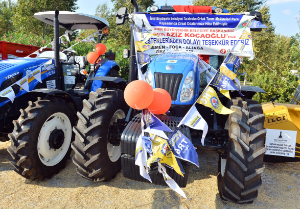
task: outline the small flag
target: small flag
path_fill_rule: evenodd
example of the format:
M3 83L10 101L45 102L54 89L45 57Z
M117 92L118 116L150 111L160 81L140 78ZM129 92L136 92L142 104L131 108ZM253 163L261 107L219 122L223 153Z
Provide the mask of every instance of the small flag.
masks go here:
M248 27L251 28L269 28L267 26L263 24L259 21L257 21L253 19L254 20L250 20L249 24L248 22Z
M241 52L246 53L248 53L250 55L250 59L248 60L252 60L254 58L253 47L252 40L252 36L250 32L250 28L246 28L239 39L235 45L232 50L232 54L233 54L237 53L237 55L241 53Z
M214 77L211 83L210 84L217 87L221 89L228 90L237 90L238 92L238 88L235 85L233 81L227 76L221 72L217 72L217 73Z
M155 162L164 163L166 164L176 171L179 175L183 176L183 174L175 156L171 150L169 146L168 141L160 137L156 136L155 136L152 141L152 150L153 154L147 161L147 165L149 168L151 164Z
M35 79L41 83L42 83L41 76L41 67L39 67L35 70L34 70L32 74Z
M146 168L147 156L147 152L145 150L143 143L142 135L140 135L138 139L136 144L135 159L135 165L138 165L140 169L140 175L144 178L148 180L152 183L151 179L148 173L147 172Z
M227 64L222 63L220 67L220 71L232 80L235 78L236 78L237 75L229 69L228 68L226 65Z
M202 94L198 99L197 102L198 103L208 107L214 110L216 113L221 114L230 114L235 112L223 106L218 97L217 94L213 88L209 86Z
M29 90L28 79L26 75L25 77L24 77L17 82L15 83L18 85L22 88L27 92L29 92Z
M196 151L193 145L189 139L183 134L178 130L176 130L170 135L169 140L169 145L172 151L175 155L178 158L192 163L199 167L198 156ZM196 117L195 119L197 120L201 120Z
M143 144L144 147L147 152L147 153L152 154L152 140L151 142L150 137L142 136L142 140Z
M147 54L146 53L138 52L137 55L137 60L140 65L144 65L150 62L151 61L151 57Z
M0 97L5 97L7 98L13 103L15 96L15 94L11 86L10 86L6 88L0 92Z
M194 129L199 130L203 130L203 132L201 142L204 147L204 140L208 131L208 126L206 122L200 114L196 108L195 105L193 105L188 112L180 122L177 127L181 127L179 126L182 125L182 124Z
M220 93L221 93L229 99L231 100L231 99L230 95L229 90L220 89Z
M168 132L172 132L172 130L166 125L162 122L147 109L144 109L142 112L143 125L142 129L143 128L145 132L149 132L155 135L159 136L163 138L168 139L168 138L164 132L164 131Z
M240 72L238 71L241 64L241 61L239 57L234 55L231 52L226 58L224 61L225 65L226 63L227 68L234 72L235 72L234 67L232 66L236 66L238 74L243 75L245 74L245 72L242 74L238 73Z
M172 189L183 197L186 198L186 196L184 192L183 191L173 179L167 174L166 169L161 163L158 163L158 169L159 173L161 173L162 174L167 185Z

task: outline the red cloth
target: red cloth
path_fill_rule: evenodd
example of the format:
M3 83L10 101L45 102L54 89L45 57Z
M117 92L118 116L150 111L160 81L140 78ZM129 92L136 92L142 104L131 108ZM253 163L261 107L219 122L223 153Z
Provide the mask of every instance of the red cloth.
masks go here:
M198 6L182 5L173 5L174 10L177 12L181 12L198 13L212 13L212 7L210 6Z
M209 55L203 55L199 54L199 57L208 64L209 64Z

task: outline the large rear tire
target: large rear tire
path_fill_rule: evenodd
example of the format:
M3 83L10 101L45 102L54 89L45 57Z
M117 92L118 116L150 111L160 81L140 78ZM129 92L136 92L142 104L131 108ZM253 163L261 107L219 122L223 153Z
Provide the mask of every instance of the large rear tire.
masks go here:
M128 107L124 99L123 91L116 89L96 89L98 91L89 93L89 100L83 100L83 109L81 113L77 113L79 119L77 126L73 128L76 135L74 143L72 143L72 149L76 152L73 158L73 162L77 167L77 173L88 180L95 181L108 181L115 177L121 169L121 162L120 158L121 154L121 146L114 146L111 137L115 129L111 129L114 127L114 123L119 119L124 119L128 111Z
M28 179L37 179L42 180L45 178L50 178L64 168L67 160L70 156L71 149L70 147L71 143L74 139L74 135L72 132L72 128L76 123L76 112L74 106L63 99L58 97L49 97L51 98L41 100L40 98L34 103L29 100L29 105L25 110L21 109L21 115L17 120L13 121L14 125L14 130L9 136L12 145L7 149L12 158L11 163L14 167L16 172Z
M262 183L261 178L261 174L264 170L263 156L266 151L264 144L266 132L263 126L265 117L262 111L262 107L257 101L249 100L244 101L240 99L233 99L231 107L232 110L236 109L236 111L229 116L229 140L227 153L220 155L219 164L218 185L220 196L223 200L227 200L238 203L251 203L258 197L258 190Z

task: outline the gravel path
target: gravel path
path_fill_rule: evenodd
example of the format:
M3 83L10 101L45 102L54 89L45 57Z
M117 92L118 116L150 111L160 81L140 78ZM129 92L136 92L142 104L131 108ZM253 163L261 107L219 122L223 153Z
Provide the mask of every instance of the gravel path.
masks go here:
M138 182L127 179L126 180L120 172L115 179L110 182L90 182L80 177L75 171L75 167L70 160L65 169L51 179L42 182L28 180L15 173L12 167L9 163L9 155L5 149L9 146L9 142L4 143L0 142L0 208L44 208L119 208L177 208L181 209L190 208L202 208L206 209L211 208L231 209L238 208L300 208L299 202L300 196L300 162L288 163L266 163L266 168L265 172L262 176L263 184L259 192L259 196L252 205L240 205L222 201L219 196L217 186L217 164L218 156L215 152L201 151L198 153L199 157L200 168L191 167L190 174L187 187L183 189L189 199L184 199L167 187Z

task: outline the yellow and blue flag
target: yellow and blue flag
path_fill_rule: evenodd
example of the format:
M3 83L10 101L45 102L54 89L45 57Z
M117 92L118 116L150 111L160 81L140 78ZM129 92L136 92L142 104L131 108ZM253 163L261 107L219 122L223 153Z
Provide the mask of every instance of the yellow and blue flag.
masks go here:
M208 107L214 110L216 113L221 114L230 114L235 112L223 106L218 97L216 92L215 91L212 87L208 86L207 88L198 99L197 102L198 103Z
M187 161L194 164L198 167L199 167L198 156L196 151L193 145L189 139L177 129L169 136L169 145L172 151L175 155L177 159L178 158Z
M149 168L151 164L155 162L164 163L173 169L180 175L183 176L183 173L181 169L175 156L171 150L167 140L164 139L158 136L155 136L152 141L152 150L153 154L147 161L147 165Z

